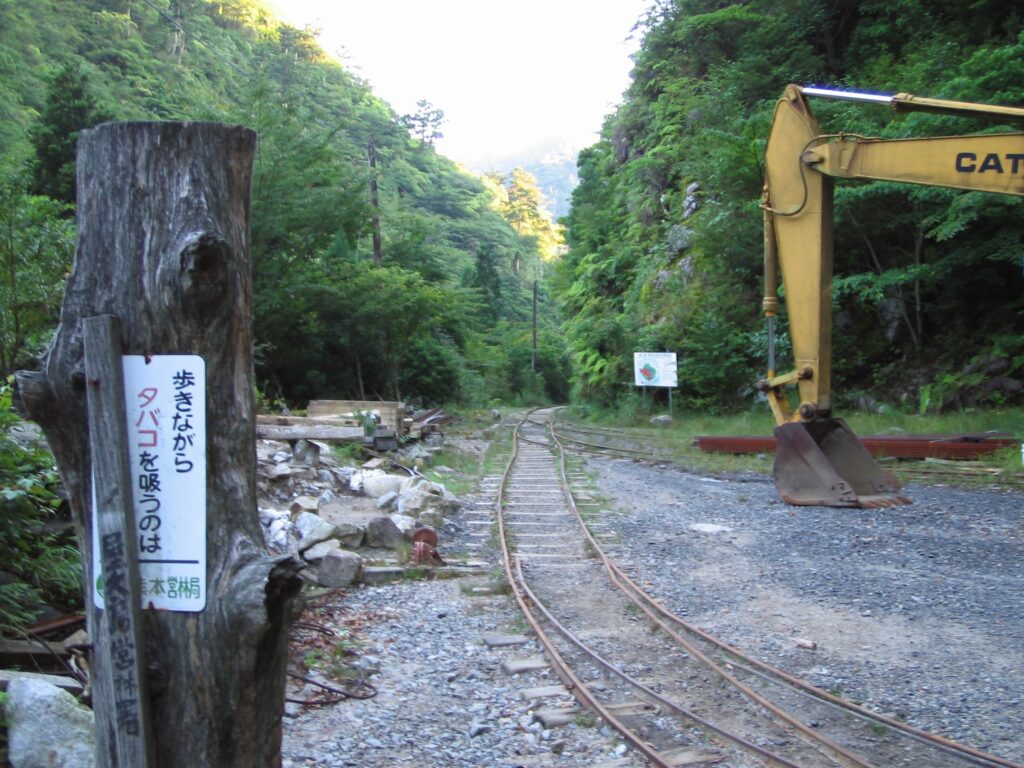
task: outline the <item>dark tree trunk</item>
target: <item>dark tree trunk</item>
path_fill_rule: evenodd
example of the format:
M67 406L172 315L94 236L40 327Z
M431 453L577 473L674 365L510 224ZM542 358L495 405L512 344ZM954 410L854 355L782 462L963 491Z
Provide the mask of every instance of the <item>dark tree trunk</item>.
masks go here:
M144 627L157 761L159 768L279 766L287 633L296 603L298 563L289 557L272 557L266 552L256 509L251 280L249 233L251 170L256 136L245 128L195 123L123 123L103 125L81 134L78 161L78 248L64 298L60 323L42 373L20 373L17 380L20 408L43 427L67 488L86 566L85 583L94 583L90 547L90 483L81 320L99 314L120 317L125 355L194 354L204 358L207 372L207 589L205 610L198 613L145 611ZM109 702L96 699L99 765L115 765L111 735L117 720ZM87 587L90 632L97 628L99 615Z

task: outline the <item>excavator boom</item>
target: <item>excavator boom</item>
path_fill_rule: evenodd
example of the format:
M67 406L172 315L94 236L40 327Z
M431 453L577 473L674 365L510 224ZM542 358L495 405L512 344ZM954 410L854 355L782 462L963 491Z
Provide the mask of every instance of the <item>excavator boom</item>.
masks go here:
M889 96L789 86L777 104L766 152L763 204L765 231L765 294L763 307L769 326L769 360L767 377L760 383L775 416L777 445L774 474L779 494L791 504L848 507L875 507L909 503L894 479L882 471L844 421L832 416L831 392L833 237L833 178L870 179L1024 196L1024 133L893 139L871 138L842 133L821 134L805 95L891 105L896 111L922 111L1017 120L1024 119L1024 109L922 98L904 94ZM777 271L786 287L786 301L795 368L780 375L775 369L774 320L778 310ZM799 406L791 408L788 391L795 386Z

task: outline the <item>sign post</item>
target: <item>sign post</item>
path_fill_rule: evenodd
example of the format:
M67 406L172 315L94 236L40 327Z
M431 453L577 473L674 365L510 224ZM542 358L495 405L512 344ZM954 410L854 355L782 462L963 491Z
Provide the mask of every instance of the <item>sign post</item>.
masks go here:
M634 377L635 385L643 388L644 393L648 387L668 387L669 413L672 414L672 388L678 386L677 367L677 358L676 353L666 352L635 352L634 357Z
M101 564L104 577L104 605L94 646L97 658L97 685L113 701L116 725L111 746L118 768L148 768L155 765L147 679L140 598L140 586L125 419L124 390L121 365L121 337L118 319L110 314L83 319L84 362L86 374L93 505L93 543L95 562Z
M131 537L139 562L141 606L146 609L191 612L203 611L206 603L206 534L207 514L205 366L202 358L194 355L126 355L120 358L123 375L125 399L121 407L127 430L126 448L134 497ZM99 572L94 579L93 600L99 608L104 606L103 575ZM97 543L93 540L95 562L100 562Z

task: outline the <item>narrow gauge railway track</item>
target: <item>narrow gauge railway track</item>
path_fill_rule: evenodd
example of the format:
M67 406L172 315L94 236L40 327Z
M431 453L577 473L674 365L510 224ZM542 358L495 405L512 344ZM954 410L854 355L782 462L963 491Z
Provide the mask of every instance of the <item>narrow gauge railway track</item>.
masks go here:
M801 766L951 767L973 765L1021 768L1015 764L945 740L869 712L749 658L668 612L630 579L624 570L607 557L580 517L569 489L561 447L548 430L551 410L534 412L517 427L514 449L498 493L498 523L507 577L519 604L564 685L583 705L615 727L652 765Z
M635 430L575 425L568 421L553 419L551 428L555 438L565 449L576 453L607 456L653 462L673 461L670 447L664 443L658 444L656 435L641 435ZM1024 489L1024 473L1007 473L991 467L980 466L968 461L951 463L947 465L916 461L900 461L884 465L904 482L918 482L925 485L944 484L974 486L983 485L1003 488ZM766 474L765 481L770 481L770 477ZM655 444L650 444L653 436Z

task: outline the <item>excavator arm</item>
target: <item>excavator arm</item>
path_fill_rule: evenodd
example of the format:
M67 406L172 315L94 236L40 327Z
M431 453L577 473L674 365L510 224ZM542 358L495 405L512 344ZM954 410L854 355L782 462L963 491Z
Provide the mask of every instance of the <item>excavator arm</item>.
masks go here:
M962 115L1024 119L1024 109L920 98L905 94L892 97L789 86L777 104L766 151L764 198L765 294L763 306L769 329L768 372L761 384L776 420L777 447L774 476L779 493L790 503L836 506L885 506L909 502L893 478L883 473L846 424L831 415L833 230L833 178L872 179L1024 196L1024 133L894 139L869 138L850 134L822 134L805 96L885 103L900 111L917 110ZM778 311L777 278L780 271L785 290L795 368L780 375L775 369L774 322ZM798 406L790 407L789 390L796 387Z

